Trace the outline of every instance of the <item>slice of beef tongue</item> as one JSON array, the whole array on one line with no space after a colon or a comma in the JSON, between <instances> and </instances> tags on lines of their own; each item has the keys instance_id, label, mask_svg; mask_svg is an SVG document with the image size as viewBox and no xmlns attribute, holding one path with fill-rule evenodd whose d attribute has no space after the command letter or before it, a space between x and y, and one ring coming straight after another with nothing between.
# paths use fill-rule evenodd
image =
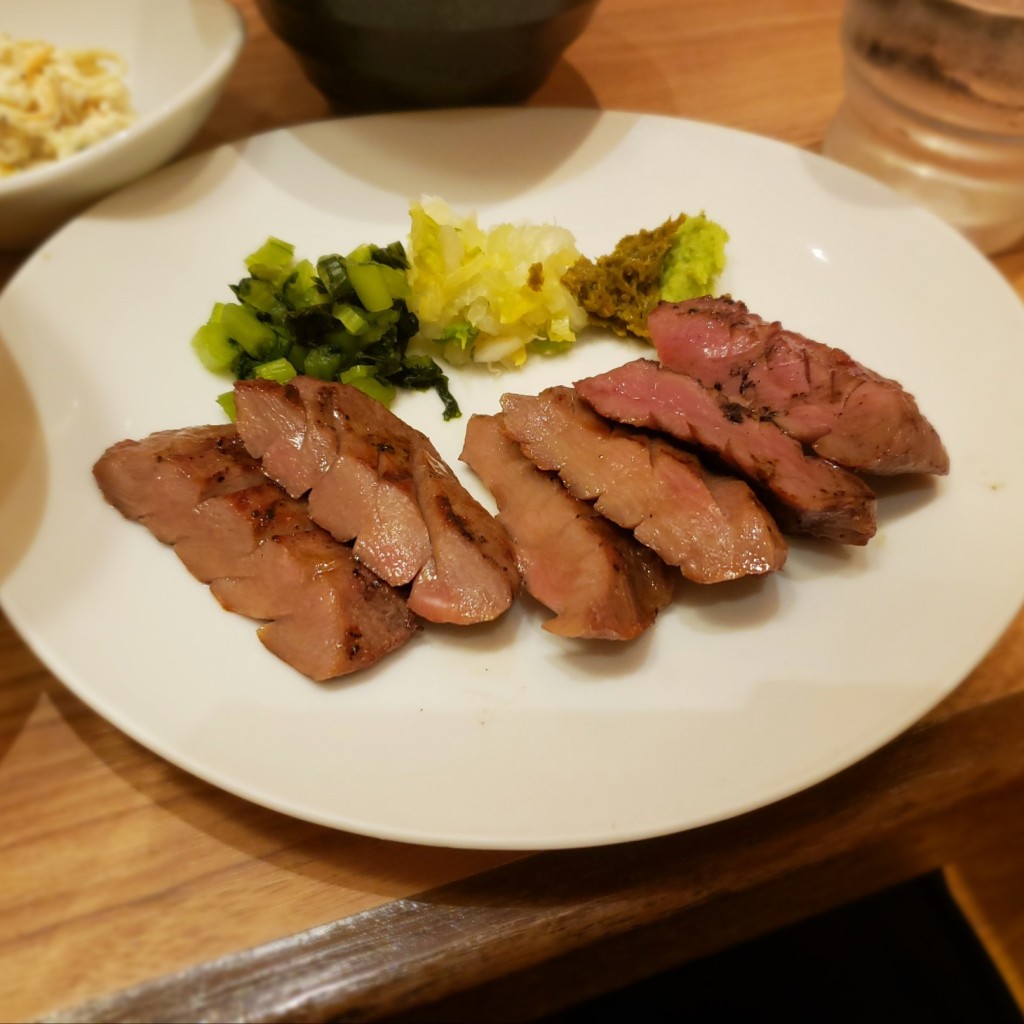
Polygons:
<instances>
[{"instance_id":1,"label":"slice of beef tongue","mask_svg":"<svg viewBox=\"0 0 1024 1024\"><path fill-rule=\"evenodd\" d=\"M919 409L914 398L897 383L863 366L843 351L812 340L749 312L744 303L728 298L706 297L673 304L663 302L648 316L649 333L664 367L691 375L750 409L756 416L769 418L818 454L848 468L878 474L926 473L947 474L950 460L938 434Z\"/></svg>"},{"instance_id":2,"label":"slice of beef tongue","mask_svg":"<svg viewBox=\"0 0 1024 1024\"><path fill-rule=\"evenodd\" d=\"M369 666L404 643L421 629L400 593L380 579L353 557L351 551L320 528L270 536L259 545L248 571L211 581L211 590L226 609L269 620L257 630L260 639L268 649L315 680L327 680Z\"/></svg>"},{"instance_id":3,"label":"slice of beef tongue","mask_svg":"<svg viewBox=\"0 0 1024 1024\"><path fill-rule=\"evenodd\" d=\"M161 542L174 543L189 534L195 508L210 497L265 483L266 479L258 461L249 455L234 426L227 425L194 427L153 433L142 441L126 440L110 446L93 467L94 476L106 499L129 519L142 521Z\"/></svg>"},{"instance_id":4,"label":"slice of beef tongue","mask_svg":"<svg viewBox=\"0 0 1024 1024\"><path fill-rule=\"evenodd\" d=\"M493 495L499 509L498 518L511 536L526 589L556 615L544 623L545 630L565 637L627 640L635 638L654 622L657 612L670 601L678 574L629 533L598 514L592 506L570 495L555 475L538 470L503 429L502 416L473 415L468 422L461 459L469 465Z\"/></svg>"},{"instance_id":5,"label":"slice of beef tongue","mask_svg":"<svg viewBox=\"0 0 1024 1024\"><path fill-rule=\"evenodd\" d=\"M740 405L691 377L665 369L653 360L639 359L599 375L574 382L574 387L601 415L616 421L663 432L681 441L706 449L754 483L784 530L850 544L864 545L876 532L876 503L874 494L861 478L825 459L806 453L802 445L768 420L762 420Z\"/></svg>"},{"instance_id":6,"label":"slice of beef tongue","mask_svg":"<svg viewBox=\"0 0 1024 1024\"><path fill-rule=\"evenodd\" d=\"M250 396L260 392L283 405L296 396L307 420L299 445L295 434L285 435L285 445L293 451L285 458L276 441L262 457L267 472L291 489L305 483L309 489L310 516L339 540L354 540L354 553L376 573L394 585L406 584L417 577L432 555L429 533L420 507L414 481L413 465L419 438L379 403L355 389L336 386L306 377L296 377L290 387L261 388L249 383L236 385L236 393L245 411L239 411L240 430L252 452L257 451L249 432L257 419L249 411Z\"/></svg>"},{"instance_id":7,"label":"slice of beef tongue","mask_svg":"<svg viewBox=\"0 0 1024 1024\"><path fill-rule=\"evenodd\" d=\"M354 541L355 556L389 584L411 583L408 606L417 614L433 622L468 624L492 620L508 610L518 589L519 575L512 547L502 526L469 494L426 437L359 390L346 385L299 376L287 385L257 380L236 382L235 391L239 432L252 455L262 459L263 469L292 495L307 492L311 517L340 541Z\"/></svg>"},{"instance_id":8,"label":"slice of beef tongue","mask_svg":"<svg viewBox=\"0 0 1024 1024\"><path fill-rule=\"evenodd\" d=\"M157 538L171 545L192 574L207 584L224 608L265 622L256 630L265 647L314 681L345 675L368 666L402 645L420 629L401 595L354 559L350 550L311 522L305 505L269 481L246 450L233 426L211 426L160 432L139 441L125 440L108 449L94 466L94 475L106 499L128 518L142 522Z\"/></svg>"},{"instance_id":9,"label":"slice of beef tongue","mask_svg":"<svg viewBox=\"0 0 1024 1024\"><path fill-rule=\"evenodd\" d=\"M572 388L553 387L536 396L506 394L501 398L505 429L537 468L556 472L573 496L593 502L596 510L627 530L689 579L705 584L775 571L784 564L787 548L776 524L745 483L708 472L696 458L669 443L611 423L598 416Z\"/></svg>"},{"instance_id":10,"label":"slice of beef tongue","mask_svg":"<svg viewBox=\"0 0 1024 1024\"><path fill-rule=\"evenodd\" d=\"M311 517L340 541L354 541L354 553L377 575L396 586L412 581L431 557L430 539L412 483L412 440L385 420L385 407L366 398L354 415L338 408L336 389L312 378L298 377L288 388L266 381L239 382L235 388L240 433L250 452L261 461L264 471L295 497L309 493Z\"/></svg>"}]
</instances>

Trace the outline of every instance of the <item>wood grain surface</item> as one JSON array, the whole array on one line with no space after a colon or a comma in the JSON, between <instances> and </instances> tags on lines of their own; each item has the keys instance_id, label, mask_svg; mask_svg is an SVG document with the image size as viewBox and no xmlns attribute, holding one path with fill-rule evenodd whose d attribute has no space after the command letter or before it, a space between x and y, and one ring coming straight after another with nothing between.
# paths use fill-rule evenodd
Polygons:
<instances>
[{"instance_id":1,"label":"wood grain surface","mask_svg":"<svg viewBox=\"0 0 1024 1024\"><path fill-rule=\"evenodd\" d=\"M3 616L0 625L0 1020L129 1020L524 1019L935 867L950 867L983 928L997 919L1007 885L1021 892L1024 806L1024 614L960 687L916 727L867 760L805 793L752 814L673 837L595 850L529 855L422 848L335 832L256 807L202 783L151 754L93 713L43 667ZM654 112L706 120L816 148L841 95L837 0L604 0L588 29L529 103ZM332 113L260 18L251 0L235 0L248 22L248 43L226 91L189 151ZM1024 962L1024 931L992 927L986 937L1010 972ZM1024 247L993 261L1024 296ZM0 254L0 286L18 269L22 254Z\"/></svg>"}]
</instances>

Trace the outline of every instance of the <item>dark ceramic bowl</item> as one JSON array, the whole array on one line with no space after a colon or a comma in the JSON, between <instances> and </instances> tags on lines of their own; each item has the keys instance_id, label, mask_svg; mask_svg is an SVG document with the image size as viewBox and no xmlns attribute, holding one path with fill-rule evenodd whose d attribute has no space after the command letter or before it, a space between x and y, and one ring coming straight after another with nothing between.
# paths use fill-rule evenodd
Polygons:
<instances>
[{"instance_id":1,"label":"dark ceramic bowl","mask_svg":"<svg viewBox=\"0 0 1024 1024\"><path fill-rule=\"evenodd\" d=\"M565 48L584 30L599 0L256 0L268 25L297 55L310 79L338 110L361 111L515 103L527 97L544 82Z\"/></svg>"}]
</instances>

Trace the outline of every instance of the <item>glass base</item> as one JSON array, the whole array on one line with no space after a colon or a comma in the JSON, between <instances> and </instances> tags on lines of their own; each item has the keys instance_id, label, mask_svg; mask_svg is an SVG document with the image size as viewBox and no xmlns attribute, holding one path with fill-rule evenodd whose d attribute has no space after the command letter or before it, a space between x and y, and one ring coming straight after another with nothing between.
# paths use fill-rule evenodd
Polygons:
<instances>
[{"instance_id":1,"label":"glass base","mask_svg":"<svg viewBox=\"0 0 1024 1024\"><path fill-rule=\"evenodd\" d=\"M1002 252L1024 239L1024 144L1002 146L990 139L943 136L927 125L909 126L876 121L868 122L848 99L844 101L824 136L823 154L874 177L924 205L958 229L987 255Z\"/></svg>"}]
</instances>

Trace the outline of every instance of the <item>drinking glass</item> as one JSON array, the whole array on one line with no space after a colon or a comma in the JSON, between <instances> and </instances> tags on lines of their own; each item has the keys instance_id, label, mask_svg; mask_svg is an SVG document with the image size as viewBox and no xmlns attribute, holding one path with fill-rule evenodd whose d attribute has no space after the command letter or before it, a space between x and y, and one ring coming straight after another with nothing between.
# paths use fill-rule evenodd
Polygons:
<instances>
[{"instance_id":1,"label":"drinking glass","mask_svg":"<svg viewBox=\"0 0 1024 1024\"><path fill-rule=\"evenodd\" d=\"M1003 251L1024 238L1024 0L847 0L841 27L845 97L825 136L824 153L871 175L922 202L959 229L987 254Z\"/></svg>"}]
</instances>

